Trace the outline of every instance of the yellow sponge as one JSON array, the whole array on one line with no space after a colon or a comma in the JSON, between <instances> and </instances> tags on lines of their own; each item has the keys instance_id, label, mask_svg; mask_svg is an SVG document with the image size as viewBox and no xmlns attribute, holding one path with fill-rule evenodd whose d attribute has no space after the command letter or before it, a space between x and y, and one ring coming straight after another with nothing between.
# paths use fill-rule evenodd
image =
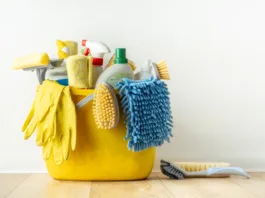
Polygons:
<instances>
[{"instance_id":1,"label":"yellow sponge","mask_svg":"<svg viewBox=\"0 0 265 198\"><path fill-rule=\"evenodd\" d=\"M115 93L113 89L109 84L105 83L100 83L102 84L99 84L94 93L93 106L93 113L96 124L99 129L110 129L116 127L119 122L119 108L117 100Z\"/></svg>"},{"instance_id":2,"label":"yellow sponge","mask_svg":"<svg viewBox=\"0 0 265 198\"><path fill-rule=\"evenodd\" d=\"M218 163L214 162L216 163L207 162L203 163L205 162L198 163L200 162L176 162L175 164L179 167L183 169L188 172L192 172L206 170L213 167L228 167L230 166L229 163Z\"/></svg>"},{"instance_id":3,"label":"yellow sponge","mask_svg":"<svg viewBox=\"0 0 265 198\"><path fill-rule=\"evenodd\" d=\"M47 53L36 53L32 54L29 54L25 56L21 57L15 59L13 64L12 69L16 70L23 69L40 66L48 66L50 61L50 59Z\"/></svg>"},{"instance_id":4,"label":"yellow sponge","mask_svg":"<svg viewBox=\"0 0 265 198\"><path fill-rule=\"evenodd\" d=\"M69 86L76 88L88 88L88 72L87 61L87 57L82 55L75 55L68 57L66 60L66 66L68 77Z\"/></svg>"}]
</instances>

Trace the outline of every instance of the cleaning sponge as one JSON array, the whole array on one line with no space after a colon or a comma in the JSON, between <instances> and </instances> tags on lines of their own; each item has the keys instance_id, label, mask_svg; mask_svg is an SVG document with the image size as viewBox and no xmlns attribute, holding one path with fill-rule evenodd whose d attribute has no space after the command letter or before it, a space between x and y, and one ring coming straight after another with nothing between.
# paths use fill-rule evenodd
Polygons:
<instances>
[{"instance_id":1,"label":"cleaning sponge","mask_svg":"<svg viewBox=\"0 0 265 198\"><path fill-rule=\"evenodd\" d=\"M82 55L75 55L68 57L66 61L66 69L67 69L69 85L75 88L88 88L88 72L87 61L87 57Z\"/></svg>"},{"instance_id":2,"label":"cleaning sponge","mask_svg":"<svg viewBox=\"0 0 265 198\"><path fill-rule=\"evenodd\" d=\"M47 53L36 53L32 54L29 54L25 56L17 58L16 58L13 64L12 69L17 70L21 69L25 69L33 67L42 66L48 66L50 61L50 59Z\"/></svg>"}]
</instances>

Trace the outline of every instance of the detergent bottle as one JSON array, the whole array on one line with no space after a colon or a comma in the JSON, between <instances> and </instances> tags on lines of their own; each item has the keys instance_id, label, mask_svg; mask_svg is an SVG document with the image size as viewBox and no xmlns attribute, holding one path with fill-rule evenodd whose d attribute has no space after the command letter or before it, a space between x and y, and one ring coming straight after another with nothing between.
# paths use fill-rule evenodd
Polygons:
<instances>
[{"instance_id":1,"label":"detergent bottle","mask_svg":"<svg viewBox=\"0 0 265 198\"><path fill-rule=\"evenodd\" d=\"M144 80L149 79L152 75L152 64L151 60L147 59L143 65L140 66L142 67L137 67L136 71L134 72L134 76L135 80Z\"/></svg>"},{"instance_id":2,"label":"detergent bottle","mask_svg":"<svg viewBox=\"0 0 265 198\"><path fill-rule=\"evenodd\" d=\"M89 86L90 88L94 88L97 80L103 71L103 58L106 53L110 53L110 50L107 45L99 41L94 41L82 40L82 46L84 46L87 48L84 53L87 57L89 53L90 53L92 57L92 66L90 71L89 69L89 73L93 75L92 79L93 79L92 85L91 83Z\"/></svg>"},{"instance_id":3,"label":"detergent bottle","mask_svg":"<svg viewBox=\"0 0 265 198\"><path fill-rule=\"evenodd\" d=\"M126 49L124 48L117 48L115 51L115 56L114 65L104 70L104 71L99 77L97 81L96 86L101 83L104 82L106 82L113 86L115 88L116 83L120 81L123 77L124 78L134 79L134 73L132 67L128 64L128 60L126 57Z\"/></svg>"}]
</instances>

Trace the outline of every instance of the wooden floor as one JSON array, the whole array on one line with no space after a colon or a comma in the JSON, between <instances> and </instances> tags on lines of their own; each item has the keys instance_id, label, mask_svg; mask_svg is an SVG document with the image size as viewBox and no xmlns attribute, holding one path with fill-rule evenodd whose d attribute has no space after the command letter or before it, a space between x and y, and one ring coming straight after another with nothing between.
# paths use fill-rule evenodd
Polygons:
<instances>
[{"instance_id":1,"label":"wooden floor","mask_svg":"<svg viewBox=\"0 0 265 198\"><path fill-rule=\"evenodd\" d=\"M0 174L0 198L4 197L11 198L90 198L147 198L151 197L168 198L222 198L220 197L229 198L265 198L265 173L251 173L252 179L247 179L240 177L236 177L217 179L196 179L174 180L169 180L160 173L152 173L150 177L147 180L126 182L81 182L59 181L54 180L46 174Z\"/></svg>"}]
</instances>

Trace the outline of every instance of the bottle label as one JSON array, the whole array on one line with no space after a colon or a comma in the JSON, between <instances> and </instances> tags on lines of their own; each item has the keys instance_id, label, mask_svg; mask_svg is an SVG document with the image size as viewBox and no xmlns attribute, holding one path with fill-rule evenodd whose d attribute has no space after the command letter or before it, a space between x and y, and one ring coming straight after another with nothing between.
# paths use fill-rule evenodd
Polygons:
<instances>
[{"instance_id":1,"label":"bottle label","mask_svg":"<svg viewBox=\"0 0 265 198\"><path fill-rule=\"evenodd\" d=\"M117 83L119 82L124 78L126 78L133 79L133 75L130 73L118 73L114 74L111 78L108 79L107 83L108 83L114 87L115 88Z\"/></svg>"}]
</instances>

